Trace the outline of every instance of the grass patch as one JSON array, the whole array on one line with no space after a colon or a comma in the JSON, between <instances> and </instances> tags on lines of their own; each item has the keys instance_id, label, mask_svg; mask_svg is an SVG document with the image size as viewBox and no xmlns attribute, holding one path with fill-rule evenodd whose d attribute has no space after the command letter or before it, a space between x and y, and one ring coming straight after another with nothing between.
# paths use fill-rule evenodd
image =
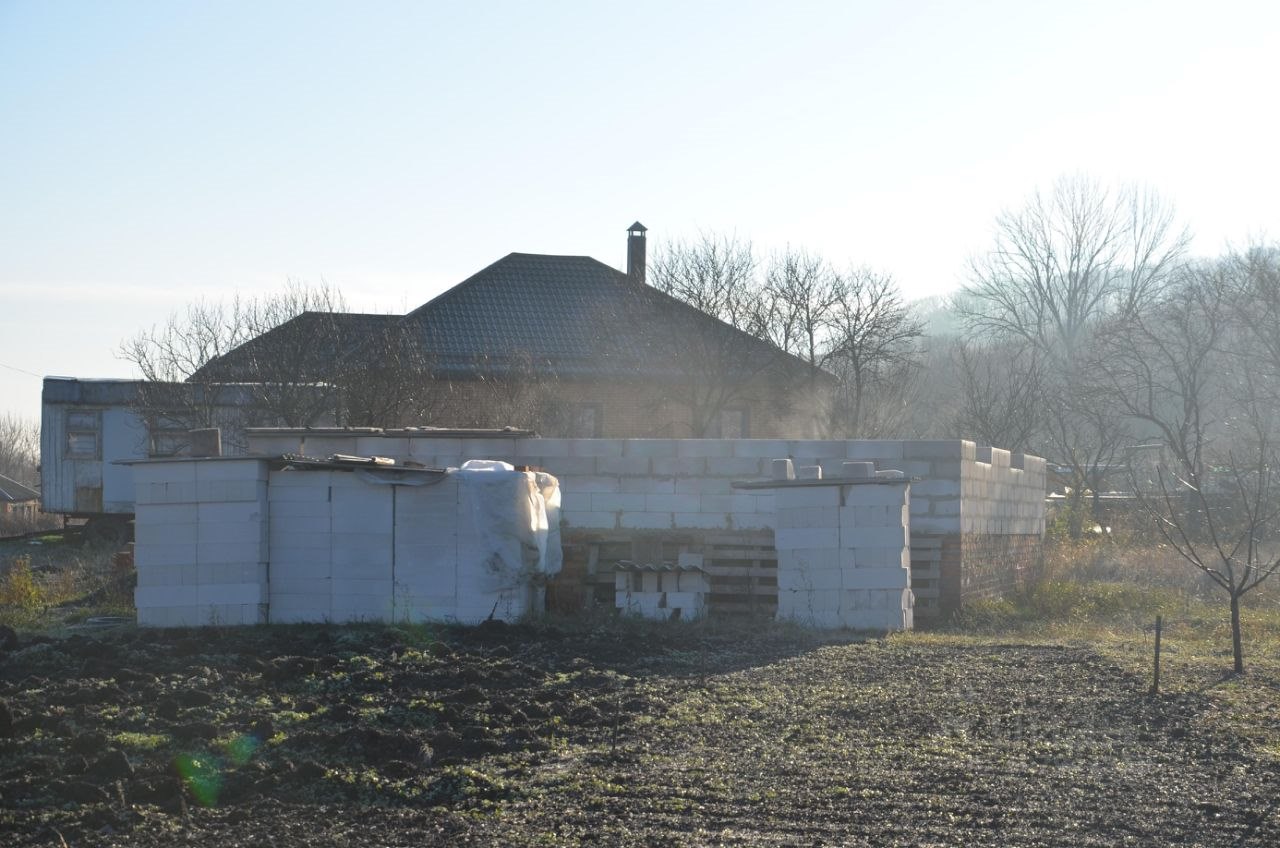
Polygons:
<instances>
[{"instance_id":1,"label":"grass patch","mask_svg":"<svg viewBox=\"0 0 1280 848\"><path fill-rule=\"evenodd\" d=\"M111 735L111 740L122 748L139 751L153 751L162 749L168 746L172 740L168 735L157 733L149 733L122 731Z\"/></svg>"}]
</instances>

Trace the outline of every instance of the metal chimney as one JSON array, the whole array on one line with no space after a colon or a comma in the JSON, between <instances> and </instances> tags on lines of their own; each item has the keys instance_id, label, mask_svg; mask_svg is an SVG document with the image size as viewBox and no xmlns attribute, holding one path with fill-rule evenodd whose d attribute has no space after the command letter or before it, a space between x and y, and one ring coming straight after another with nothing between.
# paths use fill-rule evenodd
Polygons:
<instances>
[{"instance_id":1,"label":"metal chimney","mask_svg":"<svg viewBox=\"0 0 1280 848\"><path fill-rule=\"evenodd\" d=\"M639 284L644 284L646 279L646 227L637 221L628 228L627 259L627 276Z\"/></svg>"}]
</instances>

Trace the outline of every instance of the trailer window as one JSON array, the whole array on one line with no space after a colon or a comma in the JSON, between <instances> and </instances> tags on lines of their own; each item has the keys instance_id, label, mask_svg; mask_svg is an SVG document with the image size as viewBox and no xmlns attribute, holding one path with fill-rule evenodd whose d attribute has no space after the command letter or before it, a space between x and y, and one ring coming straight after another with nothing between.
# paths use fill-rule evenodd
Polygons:
<instances>
[{"instance_id":1,"label":"trailer window","mask_svg":"<svg viewBox=\"0 0 1280 848\"><path fill-rule=\"evenodd\" d=\"M189 445L189 437L187 428L180 422L172 419L162 417L155 420L149 428L149 457L168 457L180 455Z\"/></svg>"},{"instance_id":2,"label":"trailer window","mask_svg":"<svg viewBox=\"0 0 1280 848\"><path fill-rule=\"evenodd\" d=\"M66 422L67 442L67 456L71 458L84 459L99 459L101 454L101 416L99 411L68 410Z\"/></svg>"}]
</instances>

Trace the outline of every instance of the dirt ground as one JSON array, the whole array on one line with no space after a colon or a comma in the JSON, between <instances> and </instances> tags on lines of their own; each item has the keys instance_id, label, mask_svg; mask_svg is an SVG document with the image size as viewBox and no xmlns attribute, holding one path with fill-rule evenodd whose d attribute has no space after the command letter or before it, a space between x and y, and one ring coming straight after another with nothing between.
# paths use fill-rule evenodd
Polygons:
<instances>
[{"instance_id":1,"label":"dirt ground","mask_svg":"<svg viewBox=\"0 0 1280 848\"><path fill-rule=\"evenodd\" d=\"M597 627L487 625L479 628L305 627L189 632L122 630L95 637L15 641L0 633L0 843L8 845L479 845L1280 845L1280 764L1218 728L1206 695L1146 696L1146 683L1089 649L915 639L827 642L790 630L602 624Z\"/></svg>"}]
</instances>

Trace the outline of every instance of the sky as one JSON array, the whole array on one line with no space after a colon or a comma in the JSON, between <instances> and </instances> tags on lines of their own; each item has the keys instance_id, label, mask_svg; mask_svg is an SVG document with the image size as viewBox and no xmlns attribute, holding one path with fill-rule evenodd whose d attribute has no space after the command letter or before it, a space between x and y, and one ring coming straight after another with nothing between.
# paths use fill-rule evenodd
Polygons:
<instances>
[{"instance_id":1,"label":"sky","mask_svg":"<svg viewBox=\"0 0 1280 848\"><path fill-rule=\"evenodd\" d=\"M765 253L791 245L819 253L839 266L866 265L892 274L908 299L944 294L964 284L965 261L991 244L995 216L1066 173L1153 187L1175 205L1203 255L1280 232L1280 112L1274 105L1280 74L1280 4L1269 2L823 2L475 3L0 0L0 412L37 417L41 376L129 377L132 368L116 355L121 343L192 302L279 291L290 280L335 285L358 311L404 312L510 252L585 254L622 268L627 225L639 219L653 242L732 232Z\"/></svg>"}]
</instances>

